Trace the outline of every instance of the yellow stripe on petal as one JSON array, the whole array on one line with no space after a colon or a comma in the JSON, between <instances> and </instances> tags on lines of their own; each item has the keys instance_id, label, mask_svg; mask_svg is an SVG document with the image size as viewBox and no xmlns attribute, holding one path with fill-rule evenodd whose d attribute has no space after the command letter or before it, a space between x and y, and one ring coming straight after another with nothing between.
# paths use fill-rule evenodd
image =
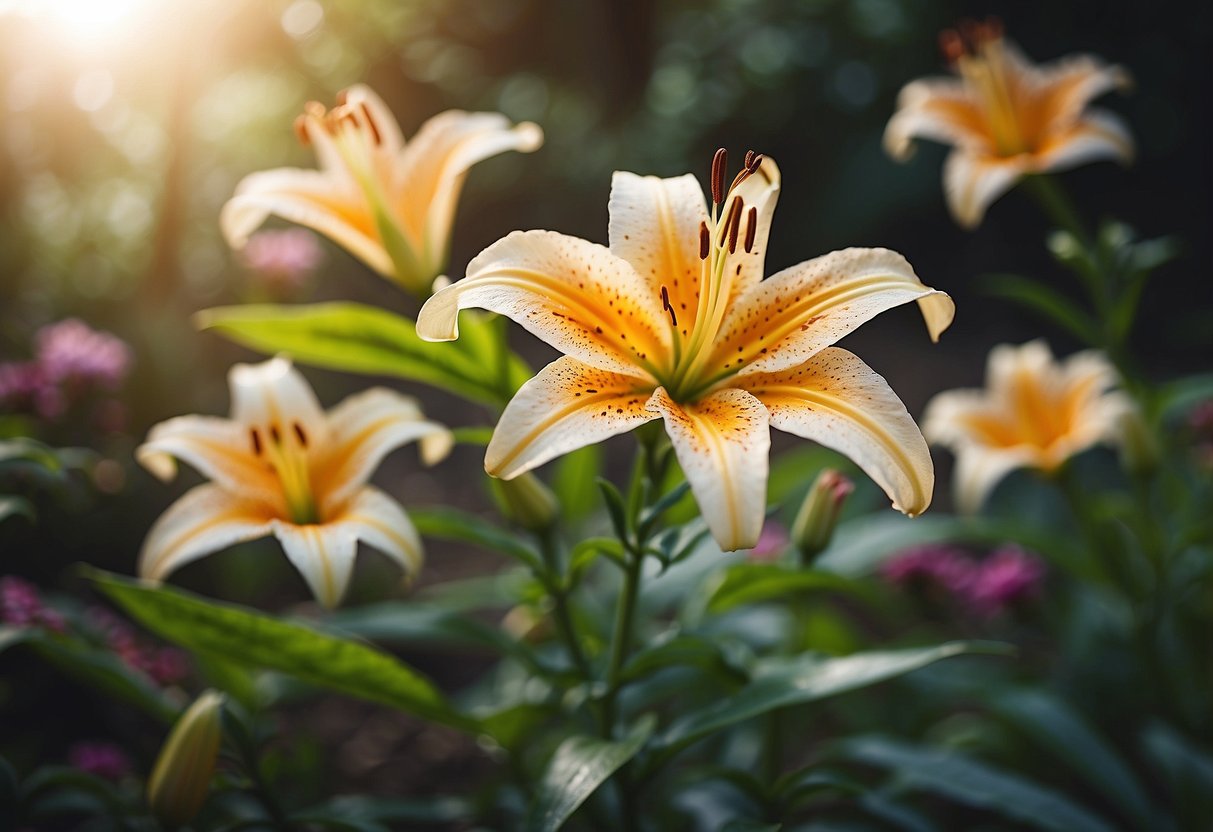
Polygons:
<instances>
[{"instance_id":1,"label":"yellow stripe on petal","mask_svg":"<svg viewBox=\"0 0 1213 832\"><path fill-rule=\"evenodd\" d=\"M772 427L815 441L846 455L862 468L890 497L895 508L911 516L922 513L931 503L934 481L934 468L925 440L911 416L885 380L849 351L829 347L796 367L777 372L748 374L736 379L769 409Z\"/></svg>"},{"instance_id":2,"label":"yellow stripe on petal","mask_svg":"<svg viewBox=\"0 0 1213 832\"><path fill-rule=\"evenodd\" d=\"M646 408L653 389L652 383L635 377L612 373L588 366L566 356L552 362L521 388L504 410L486 452L485 467L490 474L506 479L513 478L558 456L635 428L659 416Z\"/></svg>"},{"instance_id":3,"label":"yellow stripe on petal","mask_svg":"<svg viewBox=\"0 0 1213 832\"><path fill-rule=\"evenodd\" d=\"M357 536L351 527L342 524L298 525L282 521L274 521L273 532L279 539L288 558L305 579L317 601L326 607L332 608L338 605L346 590L351 576L357 547Z\"/></svg>"},{"instance_id":4,"label":"yellow stripe on petal","mask_svg":"<svg viewBox=\"0 0 1213 832\"><path fill-rule=\"evenodd\" d=\"M263 537L272 531L272 514L263 505L243 499L215 485L208 484L193 488L171 506L153 525L143 545L139 559L139 575L150 580L160 581L185 564L236 543Z\"/></svg>"},{"instance_id":5,"label":"yellow stripe on petal","mask_svg":"<svg viewBox=\"0 0 1213 832\"><path fill-rule=\"evenodd\" d=\"M703 377L711 381L738 372L775 371L799 364L885 310L917 300L933 341L950 325L955 307L947 295L922 284L905 258L890 250L852 248L827 254L785 270L760 283L737 303L729 314Z\"/></svg>"},{"instance_id":6,"label":"yellow stripe on petal","mask_svg":"<svg viewBox=\"0 0 1213 832\"><path fill-rule=\"evenodd\" d=\"M649 372L668 355L670 339L660 300L629 264L602 246L552 231L514 232L486 249L468 265L467 277L439 291L424 304L417 321L417 333L426 340L440 341L458 338L457 315L460 309L478 307L505 315L557 349L587 364L609 371L630 374Z\"/></svg>"},{"instance_id":7,"label":"yellow stripe on petal","mask_svg":"<svg viewBox=\"0 0 1213 832\"><path fill-rule=\"evenodd\" d=\"M420 569L423 562L422 542L415 528L400 505L385 493L373 487L364 487L351 500L343 513L333 519L333 525L340 525L360 540L389 556L401 566L408 575L415 575Z\"/></svg>"},{"instance_id":8,"label":"yellow stripe on petal","mask_svg":"<svg viewBox=\"0 0 1213 832\"><path fill-rule=\"evenodd\" d=\"M672 400L663 388L658 388L649 407L663 417L677 457L711 533L723 551L751 548L756 545L764 523L770 442L768 414L762 403L743 389L726 389L715 392L693 404L680 404Z\"/></svg>"}]
</instances>

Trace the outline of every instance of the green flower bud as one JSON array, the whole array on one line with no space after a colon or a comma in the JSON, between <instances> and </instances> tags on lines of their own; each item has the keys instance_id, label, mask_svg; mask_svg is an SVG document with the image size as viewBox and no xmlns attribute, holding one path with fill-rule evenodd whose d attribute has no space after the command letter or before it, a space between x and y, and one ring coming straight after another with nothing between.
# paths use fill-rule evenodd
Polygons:
<instances>
[{"instance_id":1,"label":"green flower bud","mask_svg":"<svg viewBox=\"0 0 1213 832\"><path fill-rule=\"evenodd\" d=\"M853 481L834 469L825 469L820 473L808 492L793 524L791 538L801 555L803 564L809 565L829 544L846 498L854 489Z\"/></svg>"},{"instance_id":2,"label":"green flower bud","mask_svg":"<svg viewBox=\"0 0 1213 832\"><path fill-rule=\"evenodd\" d=\"M179 827L192 820L206 799L218 756L221 737L221 712L225 697L217 691L209 690L202 693L177 721L162 748L148 783L148 802L154 816L169 828Z\"/></svg>"},{"instance_id":3,"label":"green flower bud","mask_svg":"<svg viewBox=\"0 0 1213 832\"><path fill-rule=\"evenodd\" d=\"M554 494L538 477L528 472L509 480L493 478L491 484L499 508L506 517L519 526L530 531L539 532L546 531L554 524L559 512L559 504Z\"/></svg>"}]
</instances>

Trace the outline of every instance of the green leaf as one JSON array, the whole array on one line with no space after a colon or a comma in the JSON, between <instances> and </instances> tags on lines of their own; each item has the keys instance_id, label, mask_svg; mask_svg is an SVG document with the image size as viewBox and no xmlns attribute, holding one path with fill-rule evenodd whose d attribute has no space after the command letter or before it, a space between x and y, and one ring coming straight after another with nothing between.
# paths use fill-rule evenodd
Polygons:
<instances>
[{"instance_id":1,"label":"green leaf","mask_svg":"<svg viewBox=\"0 0 1213 832\"><path fill-rule=\"evenodd\" d=\"M418 531L423 535L475 544L499 552L525 564L538 574L544 573L546 569L539 553L508 532L480 517L457 509L435 507L426 509L410 509L409 515Z\"/></svg>"},{"instance_id":2,"label":"green leaf","mask_svg":"<svg viewBox=\"0 0 1213 832\"><path fill-rule=\"evenodd\" d=\"M849 578L830 572L811 570L775 563L739 563L728 567L719 578L719 583L710 591L707 608L709 612L719 614L740 605L768 601L789 594L811 591L825 591L856 595L863 589Z\"/></svg>"},{"instance_id":3,"label":"green leaf","mask_svg":"<svg viewBox=\"0 0 1213 832\"><path fill-rule=\"evenodd\" d=\"M1152 828L1154 824L1149 800L1142 786L1116 752L1088 724L1083 718L1060 699L1042 692L1025 690L1006 693L992 702L992 710L1030 736L1033 741L1067 763L1110 802L1115 804L1142 828Z\"/></svg>"},{"instance_id":4,"label":"green leaf","mask_svg":"<svg viewBox=\"0 0 1213 832\"><path fill-rule=\"evenodd\" d=\"M748 673L731 657L718 640L692 635L678 635L637 651L624 666L620 676L623 681L632 681L656 671L675 666L690 666L699 668L737 683L744 683L748 678Z\"/></svg>"},{"instance_id":5,"label":"green leaf","mask_svg":"<svg viewBox=\"0 0 1213 832\"><path fill-rule=\"evenodd\" d=\"M27 500L21 497L9 495L0 495L0 522L8 518L14 516L23 516L31 521L35 519L35 511L33 505Z\"/></svg>"},{"instance_id":6,"label":"green leaf","mask_svg":"<svg viewBox=\"0 0 1213 832\"><path fill-rule=\"evenodd\" d=\"M1113 828L1107 822L1060 794L1016 775L1005 772L976 760L948 750L923 748L879 737L864 737L844 742L840 749L841 755L851 760L895 771L902 786L931 792L962 804L999 813L1034 828L1056 832L1112 832Z\"/></svg>"},{"instance_id":7,"label":"green leaf","mask_svg":"<svg viewBox=\"0 0 1213 832\"><path fill-rule=\"evenodd\" d=\"M535 832L556 832L596 789L638 752L653 732L655 720L651 715L638 723L623 741L610 741L588 736L574 736L567 739L557 748L539 786L539 791L526 828Z\"/></svg>"},{"instance_id":8,"label":"green leaf","mask_svg":"<svg viewBox=\"0 0 1213 832\"><path fill-rule=\"evenodd\" d=\"M750 683L730 697L689 713L674 722L654 743L658 749L676 750L720 730L779 708L806 703L887 680L949 657L972 652L1003 652L1002 646L954 642L932 647L858 653L840 658L829 658L811 654L788 658L771 658L758 663Z\"/></svg>"},{"instance_id":9,"label":"green leaf","mask_svg":"<svg viewBox=\"0 0 1213 832\"><path fill-rule=\"evenodd\" d=\"M287 674L304 682L403 710L461 729L473 729L473 722L452 710L432 682L394 657L367 645L325 633L304 624L293 623L236 606L210 601L170 587L154 587L98 570L84 570L99 588L151 631L190 650L217 654L230 660Z\"/></svg>"},{"instance_id":10,"label":"green leaf","mask_svg":"<svg viewBox=\"0 0 1213 832\"><path fill-rule=\"evenodd\" d=\"M1077 338L1088 344L1098 344L1100 340L1098 325L1081 307L1053 288L1030 278L1011 274L984 275L982 286L989 295L1014 302L1038 313L1066 330Z\"/></svg>"},{"instance_id":11,"label":"green leaf","mask_svg":"<svg viewBox=\"0 0 1213 832\"><path fill-rule=\"evenodd\" d=\"M574 522L592 514L597 505L598 493L596 481L601 472L603 463L603 453L601 444L593 444L565 455L555 464L551 487L559 497L565 522Z\"/></svg>"},{"instance_id":12,"label":"green leaf","mask_svg":"<svg viewBox=\"0 0 1213 832\"><path fill-rule=\"evenodd\" d=\"M483 316L464 315L460 341L449 343L433 343L420 340L413 321L385 310L350 302L338 302L307 305L249 305L214 308L196 314L195 320L200 329L213 329L239 344L266 353L285 353L300 362L330 369L399 377L428 384L475 401L500 407L531 373L525 363L511 352L504 360L505 374L499 372L500 359L485 360L482 328L490 325Z\"/></svg>"}]
</instances>

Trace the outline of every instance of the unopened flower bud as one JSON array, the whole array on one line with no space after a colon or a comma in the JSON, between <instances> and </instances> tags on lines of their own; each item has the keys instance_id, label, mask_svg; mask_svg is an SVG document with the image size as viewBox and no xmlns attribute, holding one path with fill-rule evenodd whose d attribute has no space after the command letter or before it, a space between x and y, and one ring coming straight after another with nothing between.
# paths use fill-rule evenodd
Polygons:
<instances>
[{"instance_id":1,"label":"unopened flower bud","mask_svg":"<svg viewBox=\"0 0 1213 832\"><path fill-rule=\"evenodd\" d=\"M1117 425L1121 463L1125 470L1133 474L1148 474L1156 468L1160 457L1160 450L1157 439L1140 411L1136 407L1125 408L1117 420Z\"/></svg>"},{"instance_id":2,"label":"unopened flower bud","mask_svg":"<svg viewBox=\"0 0 1213 832\"><path fill-rule=\"evenodd\" d=\"M792 539L801 555L803 564L810 564L829 544L846 499L854 488L852 481L835 469L825 469L820 473L808 492L793 524Z\"/></svg>"},{"instance_id":3,"label":"unopened flower bud","mask_svg":"<svg viewBox=\"0 0 1213 832\"><path fill-rule=\"evenodd\" d=\"M179 827L191 821L200 809L207 795L218 756L221 737L221 715L225 695L209 689L203 693L176 722L160 753L148 783L148 802L154 816L169 828Z\"/></svg>"},{"instance_id":4,"label":"unopened flower bud","mask_svg":"<svg viewBox=\"0 0 1213 832\"><path fill-rule=\"evenodd\" d=\"M537 477L529 472L508 480L492 478L491 483L499 508L508 519L525 529L535 532L545 531L553 525L559 512L559 505L554 493Z\"/></svg>"}]
</instances>

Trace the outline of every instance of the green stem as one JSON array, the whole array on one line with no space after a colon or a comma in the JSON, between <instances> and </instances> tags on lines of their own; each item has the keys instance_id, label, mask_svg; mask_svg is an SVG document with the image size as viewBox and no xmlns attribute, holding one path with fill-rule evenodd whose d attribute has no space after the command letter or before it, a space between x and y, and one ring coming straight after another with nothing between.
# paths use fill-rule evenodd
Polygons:
<instances>
[{"instance_id":1,"label":"green stem","mask_svg":"<svg viewBox=\"0 0 1213 832\"><path fill-rule=\"evenodd\" d=\"M569 604L568 593L555 544L554 536L551 529L537 534L542 555L549 574L549 580L545 582L553 599L555 624L557 631L573 663L583 680L587 682L592 681L593 675L590 665L578 639Z\"/></svg>"},{"instance_id":2,"label":"green stem","mask_svg":"<svg viewBox=\"0 0 1213 832\"><path fill-rule=\"evenodd\" d=\"M617 700L621 685L621 675L631 639L643 563L643 553L628 549L629 560L626 568L615 620L607 679L607 690L603 702L605 728L613 737L617 715Z\"/></svg>"},{"instance_id":3,"label":"green stem","mask_svg":"<svg viewBox=\"0 0 1213 832\"><path fill-rule=\"evenodd\" d=\"M1025 186L1038 201L1052 222L1072 235L1090 253L1094 253L1094 239L1088 232L1078 212L1067 194L1055 180L1047 175L1041 174L1032 176L1025 180Z\"/></svg>"}]
</instances>

